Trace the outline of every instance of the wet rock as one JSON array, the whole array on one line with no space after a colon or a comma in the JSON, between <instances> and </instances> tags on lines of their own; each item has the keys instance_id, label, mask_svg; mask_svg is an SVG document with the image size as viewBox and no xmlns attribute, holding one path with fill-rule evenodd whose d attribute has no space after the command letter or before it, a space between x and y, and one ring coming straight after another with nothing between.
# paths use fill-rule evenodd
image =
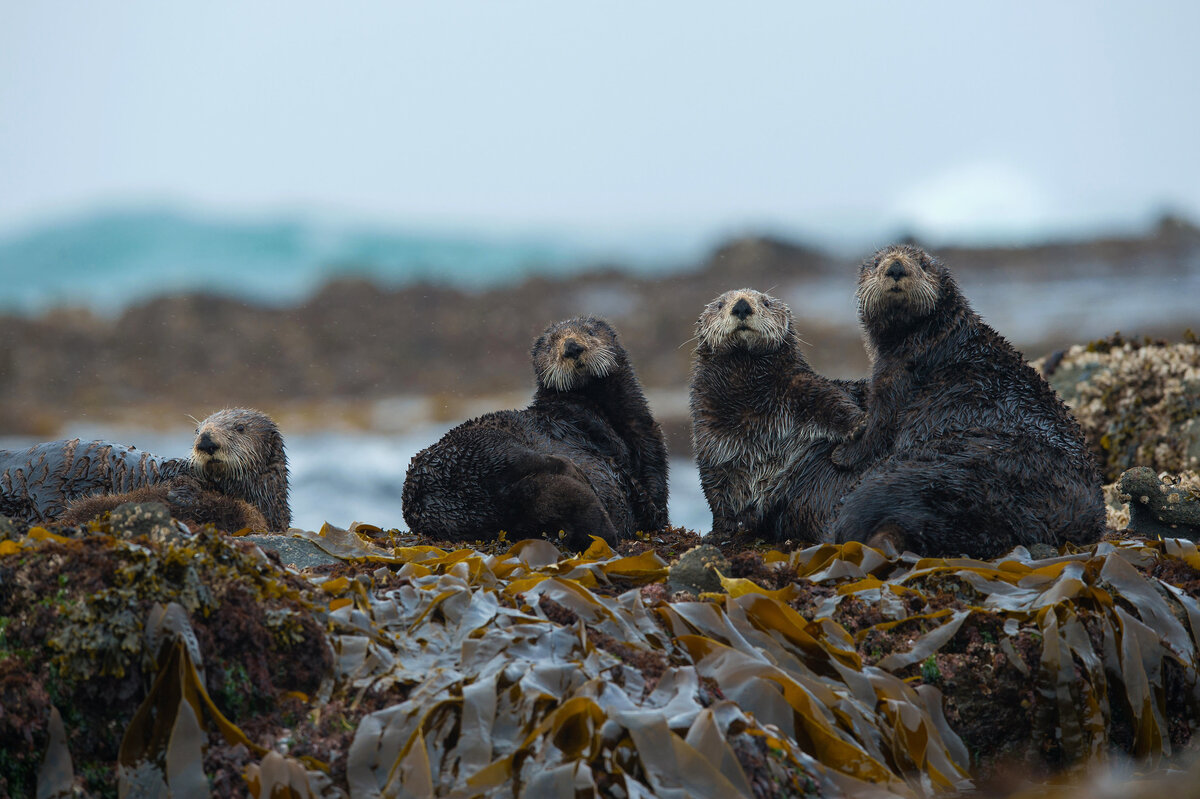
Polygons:
<instances>
[{"instance_id":1,"label":"wet rock","mask_svg":"<svg viewBox=\"0 0 1200 799\"><path fill-rule=\"evenodd\" d=\"M717 571L727 575L730 571L730 563L716 547L709 545L699 545L686 552L668 570L668 588L672 591L684 591L696 594L707 592L718 592L723 589Z\"/></svg>"},{"instance_id":2,"label":"wet rock","mask_svg":"<svg viewBox=\"0 0 1200 799\"><path fill-rule=\"evenodd\" d=\"M6 516L0 515L0 541L14 539L19 535L12 521Z\"/></svg>"},{"instance_id":3,"label":"wet rock","mask_svg":"<svg viewBox=\"0 0 1200 799\"><path fill-rule=\"evenodd\" d=\"M1030 545L1028 549L1030 556L1033 560L1041 560L1056 557L1060 554L1056 548L1048 544L1041 542L1037 542Z\"/></svg>"},{"instance_id":4,"label":"wet rock","mask_svg":"<svg viewBox=\"0 0 1200 799\"><path fill-rule=\"evenodd\" d=\"M145 536L159 543L176 542L187 540L193 537L186 527L173 520L166 505L159 503L124 503L111 511L110 523L113 534L122 537L132 538Z\"/></svg>"},{"instance_id":5,"label":"wet rock","mask_svg":"<svg viewBox=\"0 0 1200 799\"><path fill-rule=\"evenodd\" d=\"M1181 472L1200 467L1200 344L1192 334L1182 343L1131 341L1116 333L1109 338L1074 347L1034 363L1076 415L1099 462L1106 482L1117 480L1124 471L1135 466L1148 466L1156 472Z\"/></svg>"},{"instance_id":6,"label":"wet rock","mask_svg":"<svg viewBox=\"0 0 1200 799\"><path fill-rule=\"evenodd\" d=\"M1148 467L1136 467L1125 472L1119 482L1119 489L1128 500L1130 517L1128 528L1137 534L1148 537L1182 537L1200 541L1200 492L1194 487L1200 483L1195 473L1161 479Z\"/></svg>"},{"instance_id":7,"label":"wet rock","mask_svg":"<svg viewBox=\"0 0 1200 799\"><path fill-rule=\"evenodd\" d=\"M342 563L342 560L326 552L310 540L283 535L256 534L244 536L241 540L252 541L265 551L272 551L278 554L283 563L291 565L300 570L312 567Z\"/></svg>"}]
</instances>

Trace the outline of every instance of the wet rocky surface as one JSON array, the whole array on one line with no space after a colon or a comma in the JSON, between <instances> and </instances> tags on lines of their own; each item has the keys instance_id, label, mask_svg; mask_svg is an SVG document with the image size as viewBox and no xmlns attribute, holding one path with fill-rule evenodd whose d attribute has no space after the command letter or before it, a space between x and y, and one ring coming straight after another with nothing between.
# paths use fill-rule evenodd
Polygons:
<instances>
[{"instance_id":1,"label":"wet rocky surface","mask_svg":"<svg viewBox=\"0 0 1200 799\"><path fill-rule=\"evenodd\" d=\"M1112 758L1127 758L1145 773L1191 754L1199 715L1200 553L1190 541L1115 534L1099 545L1033 554L1021 547L994 562L887 554L861 546L698 545L696 534L676 528L609 547L597 539L586 553L564 552L549 541L441 543L365 525L278 536L234 536L162 522L152 505L80 528L7 531L0 552L0 792L29 797L46 785L92 797L169 788L178 795L242 795L369 796L404 788L414 795L560 794L582 788L588 796L748 796L935 795L982 788L997 796L1056 780L1081 781Z\"/></svg>"},{"instance_id":2,"label":"wet rocky surface","mask_svg":"<svg viewBox=\"0 0 1200 799\"><path fill-rule=\"evenodd\" d=\"M1125 472L1118 483L1121 497L1126 499L1130 515L1128 529L1139 535L1154 537L1184 537L1194 541L1200 540L1200 473L1188 472L1177 475L1164 474L1158 475L1149 467L1136 467Z\"/></svg>"},{"instance_id":3,"label":"wet rocky surface","mask_svg":"<svg viewBox=\"0 0 1200 799\"><path fill-rule=\"evenodd\" d=\"M1119 334L1052 354L1034 363L1072 410L1081 425L1103 470L1105 482L1116 482L1126 469L1136 466L1146 467L1157 473L1176 473L1200 469L1200 341L1192 331L1185 331L1181 340L1143 339L1131 340Z\"/></svg>"}]
</instances>

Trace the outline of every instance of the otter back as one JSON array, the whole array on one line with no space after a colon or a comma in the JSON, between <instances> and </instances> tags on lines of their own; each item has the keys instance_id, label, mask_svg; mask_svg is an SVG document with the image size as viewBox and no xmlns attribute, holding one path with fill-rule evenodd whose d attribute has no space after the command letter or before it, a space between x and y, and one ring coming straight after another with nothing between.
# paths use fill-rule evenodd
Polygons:
<instances>
[{"instance_id":1,"label":"otter back","mask_svg":"<svg viewBox=\"0 0 1200 799\"><path fill-rule=\"evenodd\" d=\"M0 450L0 512L28 523L43 523L55 519L73 500L93 494L125 492L142 486L155 484L187 471L188 461L181 459L166 459L129 446L100 441L84 442L74 439L42 443L22 451Z\"/></svg>"}]
</instances>

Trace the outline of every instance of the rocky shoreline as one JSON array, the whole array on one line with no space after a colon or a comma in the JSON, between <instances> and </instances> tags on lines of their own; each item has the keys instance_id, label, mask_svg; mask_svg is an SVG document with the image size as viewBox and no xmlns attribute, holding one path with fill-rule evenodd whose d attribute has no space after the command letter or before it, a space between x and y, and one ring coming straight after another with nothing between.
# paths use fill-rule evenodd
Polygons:
<instances>
[{"instance_id":1,"label":"rocky shoreline","mask_svg":"<svg viewBox=\"0 0 1200 799\"><path fill-rule=\"evenodd\" d=\"M1020 547L993 561L923 557L849 545L745 542L719 549L679 527L574 554L544 540L461 543L428 540L364 524L279 535L235 535L183 526L153 505L130 508L80 528L20 529L0 519L0 796L140 795L297 797L581 795L598 796L807 796L1090 795L1098 775L1123 762L1122 795L1148 795L1193 773L1200 720L1200 549L1200 478L1188 446L1172 446L1200 415L1193 378L1200 366L1196 345L1108 340L1070 349L1040 366L1073 402L1094 445L1122 469L1149 458L1110 486L1110 534L1085 548Z\"/></svg>"},{"instance_id":2,"label":"rocky shoreline","mask_svg":"<svg viewBox=\"0 0 1200 799\"><path fill-rule=\"evenodd\" d=\"M704 304L723 291L745 285L770 290L793 306L811 365L833 377L861 377L867 366L852 305L857 259L771 238L754 237L728 241L699 262L651 279L609 265L563 279L532 277L514 285L475 291L430 284L389 287L358 278L334 281L294 308L259 305L215 294L171 295L129 307L112 317L67 307L32 317L0 314L0 433L55 438L66 423L81 419L173 426L188 412L199 417L218 407L260 407L288 429L310 429L331 423L367 430L397 429L416 424L460 420L473 413L522 403L530 388L528 347L547 322L583 313L603 314L615 323L676 454L687 455L686 394L694 322ZM1137 275L1137 285L1127 292L1113 288L1117 310L1151 286L1191 285L1200 275L1200 228L1168 217L1146 234L1015 248L939 247L934 251L953 267L973 301L1000 290L1008 299L993 312L1007 315L1001 331L1031 358L1059 350L1081 338L1077 320L1062 318L1080 299L1064 294L1089 283L1119 287L1124 275ZM1178 336L1191 321L1143 309L1130 336ZM1095 336L1108 335L1118 324L1098 310L1086 318Z\"/></svg>"},{"instance_id":3,"label":"rocky shoreline","mask_svg":"<svg viewBox=\"0 0 1200 799\"><path fill-rule=\"evenodd\" d=\"M543 541L468 546L423 540L367 526L279 536L232 537L209 530L191 532L148 509L83 529L11 531L0 544L0 791L12 794L115 796L118 782L137 796L169 788L179 796L226 795L359 796L493 796L584 789L589 796L731 796L925 796L1036 785L1074 773L1078 779L1121 755L1152 771L1194 752L1200 644L1200 555L1191 541L1114 537L1096 546L1032 553L1020 548L994 562L891 555L857 545L717 551L681 528L574 555Z\"/></svg>"}]
</instances>

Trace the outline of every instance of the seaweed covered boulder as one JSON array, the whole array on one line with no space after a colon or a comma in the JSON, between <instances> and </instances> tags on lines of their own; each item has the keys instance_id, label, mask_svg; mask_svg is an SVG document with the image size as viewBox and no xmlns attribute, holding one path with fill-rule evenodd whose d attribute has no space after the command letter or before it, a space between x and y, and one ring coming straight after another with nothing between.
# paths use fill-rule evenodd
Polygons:
<instances>
[{"instance_id":1,"label":"seaweed covered boulder","mask_svg":"<svg viewBox=\"0 0 1200 799\"><path fill-rule=\"evenodd\" d=\"M115 796L119 767L145 774L162 773L171 743L182 739L149 698L172 691L207 705L222 718L216 737L265 752L240 729L253 730L259 719L297 696L315 695L331 674L332 656L324 631L306 598L313 588L266 557L258 548L207 528L194 535L167 515L163 506L125 506L112 520L83 530L32 528L24 536L11 531L0 542L0 780L0 795L35 796L42 761L58 765L43 776L65 791L74 786L92 795ZM175 682L165 678L164 640L187 642L187 668L175 659ZM243 784L240 766L235 777Z\"/></svg>"},{"instance_id":2,"label":"seaweed covered boulder","mask_svg":"<svg viewBox=\"0 0 1200 799\"><path fill-rule=\"evenodd\" d=\"M1116 481L1125 470L1139 465L1157 472L1179 473L1200 468L1200 341L1189 330L1181 343L1128 340L1119 334L1085 345L1077 345L1034 363L1070 407L1082 426L1107 482Z\"/></svg>"}]
</instances>

